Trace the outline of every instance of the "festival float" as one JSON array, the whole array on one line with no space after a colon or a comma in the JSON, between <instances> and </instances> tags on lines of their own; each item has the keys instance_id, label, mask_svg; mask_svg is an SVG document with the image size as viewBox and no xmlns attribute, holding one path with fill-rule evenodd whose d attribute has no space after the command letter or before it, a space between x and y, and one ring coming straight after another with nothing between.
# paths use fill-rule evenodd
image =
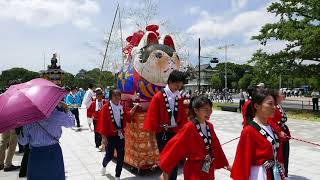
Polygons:
<instances>
[{"instance_id":1,"label":"festival float","mask_svg":"<svg viewBox=\"0 0 320 180\"><path fill-rule=\"evenodd\" d=\"M145 31L140 30L134 33L130 36L126 38L127 44L123 49L126 59L125 64L118 73L117 82L118 87L122 93L122 104L126 107L130 108L135 103L139 103L141 106L140 110L135 114L133 122L128 124L125 131L125 163L140 170L149 169L155 166L159 163L159 153L155 136L155 134L144 130L143 125L149 102L155 93L165 87L170 73L175 69L179 70L181 66L180 60L176 52L174 42L170 35L166 35L160 36L158 25L148 25L145 29Z\"/></svg>"}]
</instances>

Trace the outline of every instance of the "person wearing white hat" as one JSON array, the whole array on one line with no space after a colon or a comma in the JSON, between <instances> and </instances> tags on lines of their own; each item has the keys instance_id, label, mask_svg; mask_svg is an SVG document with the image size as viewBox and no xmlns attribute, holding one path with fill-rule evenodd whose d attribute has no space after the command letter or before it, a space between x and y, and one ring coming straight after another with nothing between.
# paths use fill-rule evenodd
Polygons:
<instances>
[{"instance_id":1,"label":"person wearing white hat","mask_svg":"<svg viewBox=\"0 0 320 180\"><path fill-rule=\"evenodd\" d=\"M265 84L264 83L260 83L256 86L258 90L259 89L264 89L265 88Z\"/></svg>"}]
</instances>

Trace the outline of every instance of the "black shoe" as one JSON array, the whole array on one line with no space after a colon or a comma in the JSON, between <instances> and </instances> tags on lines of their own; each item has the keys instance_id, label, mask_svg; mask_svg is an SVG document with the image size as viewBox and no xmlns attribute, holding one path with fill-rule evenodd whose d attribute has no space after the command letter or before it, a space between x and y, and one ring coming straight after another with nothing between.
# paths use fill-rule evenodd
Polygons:
<instances>
[{"instance_id":1,"label":"black shoe","mask_svg":"<svg viewBox=\"0 0 320 180\"><path fill-rule=\"evenodd\" d=\"M19 177L26 177L26 172L19 172Z\"/></svg>"},{"instance_id":2,"label":"black shoe","mask_svg":"<svg viewBox=\"0 0 320 180\"><path fill-rule=\"evenodd\" d=\"M4 169L4 165L2 165L4 164L0 165L0 170Z\"/></svg>"},{"instance_id":3,"label":"black shoe","mask_svg":"<svg viewBox=\"0 0 320 180\"><path fill-rule=\"evenodd\" d=\"M20 166L16 166L12 165L8 167L6 167L4 168L4 172L12 171L20 169Z\"/></svg>"}]
</instances>

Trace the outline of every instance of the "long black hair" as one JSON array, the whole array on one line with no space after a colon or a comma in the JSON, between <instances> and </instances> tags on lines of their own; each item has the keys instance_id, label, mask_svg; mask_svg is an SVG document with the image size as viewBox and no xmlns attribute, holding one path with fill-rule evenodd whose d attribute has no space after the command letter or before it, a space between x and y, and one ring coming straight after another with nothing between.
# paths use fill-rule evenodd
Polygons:
<instances>
[{"instance_id":1,"label":"long black hair","mask_svg":"<svg viewBox=\"0 0 320 180\"><path fill-rule=\"evenodd\" d=\"M256 89L252 91L251 101L248 105L246 110L246 114L247 124L253 120L255 116L256 110L255 106L253 105L256 104L261 105L264 100L267 96L272 96L276 103L277 97L277 90L267 89L268 88L264 89Z\"/></svg>"},{"instance_id":2,"label":"long black hair","mask_svg":"<svg viewBox=\"0 0 320 180\"><path fill-rule=\"evenodd\" d=\"M212 103L210 99L209 99L204 95L200 95L198 96L192 97L190 101L189 108L189 116L193 117L192 118L196 117L196 112L195 114L194 108L197 109L198 109L208 104L212 109Z\"/></svg>"}]
</instances>

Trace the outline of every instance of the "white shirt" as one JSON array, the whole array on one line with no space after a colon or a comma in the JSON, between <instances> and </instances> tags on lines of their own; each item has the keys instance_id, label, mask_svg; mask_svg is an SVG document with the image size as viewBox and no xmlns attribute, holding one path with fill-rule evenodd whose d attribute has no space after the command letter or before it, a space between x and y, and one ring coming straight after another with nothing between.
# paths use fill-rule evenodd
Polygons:
<instances>
[{"instance_id":1,"label":"white shirt","mask_svg":"<svg viewBox=\"0 0 320 180\"><path fill-rule=\"evenodd\" d=\"M123 112L123 108L122 105L118 104L119 105L116 105L110 101L110 105L111 105L115 121L118 127L122 126L121 125L120 116L121 112Z\"/></svg>"},{"instance_id":2,"label":"white shirt","mask_svg":"<svg viewBox=\"0 0 320 180\"><path fill-rule=\"evenodd\" d=\"M311 94L312 98L318 98L319 94L319 92L315 91L314 90Z\"/></svg>"},{"instance_id":3,"label":"white shirt","mask_svg":"<svg viewBox=\"0 0 320 180\"><path fill-rule=\"evenodd\" d=\"M174 112L175 100L176 96L179 97L180 97L180 93L181 92L177 91L174 93L171 91L168 85L167 84L165 88L164 89L164 90L168 98L169 108L170 106L171 111ZM171 121L171 126L177 126L176 122L174 118L174 114L172 113L172 117L170 117Z\"/></svg>"},{"instance_id":4,"label":"white shirt","mask_svg":"<svg viewBox=\"0 0 320 180\"><path fill-rule=\"evenodd\" d=\"M103 100L99 101L100 100L96 99L96 107L95 111L97 111L101 110L101 109L103 105Z\"/></svg>"},{"instance_id":5,"label":"white shirt","mask_svg":"<svg viewBox=\"0 0 320 180\"><path fill-rule=\"evenodd\" d=\"M267 174L265 168L262 166L251 166L250 171L250 176L249 180L267 180Z\"/></svg>"},{"instance_id":6,"label":"white shirt","mask_svg":"<svg viewBox=\"0 0 320 180\"><path fill-rule=\"evenodd\" d=\"M206 123L200 123L202 133L206 136L209 136L207 134Z\"/></svg>"},{"instance_id":7,"label":"white shirt","mask_svg":"<svg viewBox=\"0 0 320 180\"><path fill-rule=\"evenodd\" d=\"M82 107L88 108L92 101L92 99L94 95L94 93L92 89L88 88L88 89L85 94L82 102Z\"/></svg>"},{"instance_id":8,"label":"white shirt","mask_svg":"<svg viewBox=\"0 0 320 180\"><path fill-rule=\"evenodd\" d=\"M267 125L267 126L259 124L260 127L267 131L267 132L274 140L274 134L270 125Z\"/></svg>"},{"instance_id":9,"label":"white shirt","mask_svg":"<svg viewBox=\"0 0 320 180\"><path fill-rule=\"evenodd\" d=\"M260 166L251 166L250 171L250 179L248 180L267 180L267 173L264 167L262 165ZM274 136L271 126L269 125L265 126L267 125L257 124L266 131L267 131L268 134L273 138L274 138Z\"/></svg>"}]
</instances>

